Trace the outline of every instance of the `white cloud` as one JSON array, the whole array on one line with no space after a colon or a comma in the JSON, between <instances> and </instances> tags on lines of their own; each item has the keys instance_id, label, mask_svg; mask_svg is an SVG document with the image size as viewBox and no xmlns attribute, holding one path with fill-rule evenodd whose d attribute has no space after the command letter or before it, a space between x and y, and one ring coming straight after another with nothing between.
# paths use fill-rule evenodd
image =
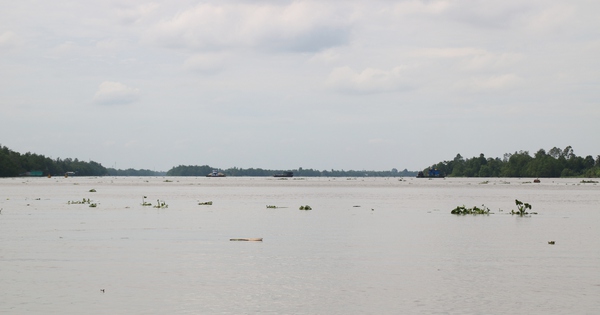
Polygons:
<instances>
[{"instance_id":1,"label":"white cloud","mask_svg":"<svg viewBox=\"0 0 600 315\"><path fill-rule=\"evenodd\" d=\"M100 84L98 90L94 96L95 103L103 105L119 105L132 103L138 100L139 96L139 89L129 87L119 82L105 81Z\"/></svg>"},{"instance_id":2,"label":"white cloud","mask_svg":"<svg viewBox=\"0 0 600 315\"><path fill-rule=\"evenodd\" d=\"M156 3L146 3L141 5L133 6L125 6L121 7L116 10L116 14L120 22L124 24L132 24L136 23L140 21L150 14L155 12L160 6Z\"/></svg>"},{"instance_id":3,"label":"white cloud","mask_svg":"<svg viewBox=\"0 0 600 315\"><path fill-rule=\"evenodd\" d=\"M451 1L420 1L414 0L412 1L403 1L393 6L392 12L396 15L402 15L427 14L429 15L434 14L439 14L443 12L448 9L451 5Z\"/></svg>"},{"instance_id":4,"label":"white cloud","mask_svg":"<svg viewBox=\"0 0 600 315\"><path fill-rule=\"evenodd\" d=\"M517 87L523 84L524 80L516 74L511 73L505 74L486 77L475 77L463 80L457 83L457 87L459 88L477 91L494 90L501 90L513 88Z\"/></svg>"},{"instance_id":5,"label":"white cloud","mask_svg":"<svg viewBox=\"0 0 600 315\"><path fill-rule=\"evenodd\" d=\"M323 51L315 53L308 61L310 63L317 62L328 63L333 62L340 59L340 54L334 50L332 49L328 49Z\"/></svg>"},{"instance_id":6,"label":"white cloud","mask_svg":"<svg viewBox=\"0 0 600 315\"><path fill-rule=\"evenodd\" d=\"M290 51L316 51L347 43L349 36L351 21L342 8L322 2L302 1L295 1L285 5L262 4L258 5L246 4L200 4L190 9L184 11L171 18L162 21L146 33L146 38L160 45L196 51L217 50L236 48L248 48L261 50Z\"/></svg>"},{"instance_id":7,"label":"white cloud","mask_svg":"<svg viewBox=\"0 0 600 315\"><path fill-rule=\"evenodd\" d=\"M5 51L10 51L15 49L21 44L21 40L20 39L14 32L10 31L5 31L1 33L0 34L0 52Z\"/></svg>"},{"instance_id":8,"label":"white cloud","mask_svg":"<svg viewBox=\"0 0 600 315\"><path fill-rule=\"evenodd\" d=\"M528 27L535 31L554 31L567 24L572 23L574 18L577 19L576 10L573 6L563 5L558 5L549 7L537 12L527 19L526 22Z\"/></svg>"},{"instance_id":9,"label":"white cloud","mask_svg":"<svg viewBox=\"0 0 600 315\"><path fill-rule=\"evenodd\" d=\"M403 70L400 66L389 70L384 70L373 68L367 68L362 71L358 72L348 66L344 66L335 69L330 73L326 83L328 87L339 91L355 93L377 93L394 91L407 89L409 87L406 80L403 75Z\"/></svg>"}]
</instances>

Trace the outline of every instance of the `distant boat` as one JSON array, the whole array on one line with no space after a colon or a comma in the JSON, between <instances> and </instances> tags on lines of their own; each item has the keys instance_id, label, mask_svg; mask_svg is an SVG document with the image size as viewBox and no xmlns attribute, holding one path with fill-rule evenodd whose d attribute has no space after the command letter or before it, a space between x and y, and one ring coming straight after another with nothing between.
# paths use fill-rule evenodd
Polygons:
<instances>
[{"instance_id":1,"label":"distant boat","mask_svg":"<svg viewBox=\"0 0 600 315\"><path fill-rule=\"evenodd\" d=\"M289 171L285 171L285 172L278 174L272 175L275 177L293 177L293 172Z\"/></svg>"},{"instance_id":2,"label":"distant boat","mask_svg":"<svg viewBox=\"0 0 600 315\"><path fill-rule=\"evenodd\" d=\"M205 176L208 177L225 177L226 175L222 173L217 171L218 170L214 170L209 174Z\"/></svg>"}]
</instances>

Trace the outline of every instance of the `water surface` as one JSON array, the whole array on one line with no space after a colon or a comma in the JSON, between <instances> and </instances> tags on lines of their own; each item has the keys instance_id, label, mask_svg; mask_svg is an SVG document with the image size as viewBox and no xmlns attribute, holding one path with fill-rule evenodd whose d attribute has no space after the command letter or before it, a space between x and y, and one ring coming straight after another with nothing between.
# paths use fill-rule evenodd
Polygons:
<instances>
[{"instance_id":1,"label":"water surface","mask_svg":"<svg viewBox=\"0 0 600 315\"><path fill-rule=\"evenodd\" d=\"M526 179L311 178L278 179L274 178L92 177L0 179L0 313L13 314L510 314L596 314L600 306L600 184L582 184L580 179L544 179L537 185ZM495 213L487 216L454 216L449 211L458 205L477 206L484 204ZM520 217L509 215L516 199L531 203L538 215ZM169 205L165 210L141 206L143 196L154 205L158 199ZM264 242L230 242L230 238L262 237ZM86 204L67 204L87 197L98 205L94 209ZM299 205L311 205L312 211L298 211ZM197 205L210 200L214 205ZM279 206L272 210L265 205Z\"/></svg>"}]
</instances>

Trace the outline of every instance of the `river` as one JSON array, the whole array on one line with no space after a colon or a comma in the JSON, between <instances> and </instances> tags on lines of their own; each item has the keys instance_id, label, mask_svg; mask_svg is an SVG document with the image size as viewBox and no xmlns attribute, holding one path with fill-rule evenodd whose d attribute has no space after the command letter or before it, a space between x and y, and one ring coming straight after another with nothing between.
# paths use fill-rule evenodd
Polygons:
<instances>
[{"instance_id":1,"label":"river","mask_svg":"<svg viewBox=\"0 0 600 315\"><path fill-rule=\"evenodd\" d=\"M596 314L600 309L600 185L576 179L541 179L541 184L525 178L451 178L441 179L389 178L139 177L63 177L57 178L1 178L0 188L0 313L5 314ZM486 205L493 214L457 216L449 212L460 204L468 207ZM515 208L515 199L530 203L537 214L522 217L509 214ZM263 242L229 241L233 238L263 238ZM78 204L85 199L97 205ZM164 201L166 208L153 208ZM313 210L298 210L308 204ZM199 205L211 200L213 205Z\"/></svg>"}]
</instances>

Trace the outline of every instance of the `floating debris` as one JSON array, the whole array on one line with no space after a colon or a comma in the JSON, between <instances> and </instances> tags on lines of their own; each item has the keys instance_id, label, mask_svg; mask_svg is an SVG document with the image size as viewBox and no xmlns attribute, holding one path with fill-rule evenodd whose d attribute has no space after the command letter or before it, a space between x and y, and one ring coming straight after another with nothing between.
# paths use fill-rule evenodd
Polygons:
<instances>
[{"instance_id":1,"label":"floating debris","mask_svg":"<svg viewBox=\"0 0 600 315\"><path fill-rule=\"evenodd\" d=\"M233 238L229 240L232 241L247 241L262 242L263 240L263 238Z\"/></svg>"},{"instance_id":2,"label":"floating debris","mask_svg":"<svg viewBox=\"0 0 600 315\"><path fill-rule=\"evenodd\" d=\"M209 201L205 202L199 202L198 205L212 205L213 203L212 201Z\"/></svg>"},{"instance_id":3,"label":"floating debris","mask_svg":"<svg viewBox=\"0 0 600 315\"><path fill-rule=\"evenodd\" d=\"M306 206L300 206L299 210L312 210L312 208L308 205L304 205Z\"/></svg>"},{"instance_id":4,"label":"floating debris","mask_svg":"<svg viewBox=\"0 0 600 315\"><path fill-rule=\"evenodd\" d=\"M80 201L68 201L68 204L90 204L91 202L92 201L88 198L89 199L84 198Z\"/></svg>"}]
</instances>

